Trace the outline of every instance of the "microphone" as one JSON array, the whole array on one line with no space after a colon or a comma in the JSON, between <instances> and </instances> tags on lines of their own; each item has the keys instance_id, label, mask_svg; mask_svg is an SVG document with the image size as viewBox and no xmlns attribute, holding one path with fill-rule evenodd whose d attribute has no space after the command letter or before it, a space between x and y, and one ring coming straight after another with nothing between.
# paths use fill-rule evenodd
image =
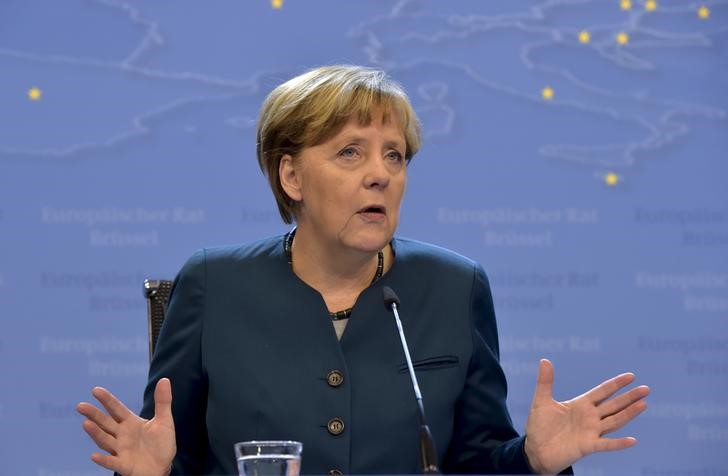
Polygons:
<instances>
[{"instance_id":1,"label":"microphone","mask_svg":"<svg viewBox=\"0 0 728 476\"><path fill-rule=\"evenodd\" d=\"M406 359L407 365L412 383L418 408L420 428L420 445L423 474L441 474L437 464L437 454L434 440L426 421L422 397L412 363L408 346L405 337L401 321L398 312L400 301L395 292L389 286L383 286L383 296L385 307L393 312L399 333L402 346Z\"/></svg>"}]
</instances>

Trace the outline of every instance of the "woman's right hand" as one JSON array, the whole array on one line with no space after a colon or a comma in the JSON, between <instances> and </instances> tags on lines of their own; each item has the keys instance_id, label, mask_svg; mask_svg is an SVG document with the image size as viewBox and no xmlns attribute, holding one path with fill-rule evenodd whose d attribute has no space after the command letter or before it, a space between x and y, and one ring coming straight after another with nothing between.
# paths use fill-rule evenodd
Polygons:
<instances>
[{"instance_id":1,"label":"woman's right hand","mask_svg":"<svg viewBox=\"0 0 728 476\"><path fill-rule=\"evenodd\" d=\"M149 420L144 419L131 412L125 405L106 389L96 386L91 393L105 408L106 412L89 403L83 402L78 404L77 411L86 418L81 425L98 447L109 454L93 453L91 458L96 464L125 476L160 476L169 474L176 451L175 431L171 408L172 397L170 380L162 377L157 383L154 394L155 408L155 416Z\"/></svg>"}]
</instances>

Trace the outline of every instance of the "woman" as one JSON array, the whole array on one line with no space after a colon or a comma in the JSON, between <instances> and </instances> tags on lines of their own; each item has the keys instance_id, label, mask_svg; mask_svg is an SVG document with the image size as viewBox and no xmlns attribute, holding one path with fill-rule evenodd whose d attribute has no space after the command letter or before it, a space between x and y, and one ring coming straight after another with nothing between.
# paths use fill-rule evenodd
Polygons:
<instances>
[{"instance_id":1,"label":"woman","mask_svg":"<svg viewBox=\"0 0 728 476\"><path fill-rule=\"evenodd\" d=\"M97 387L92 392L108 413L86 403L79 404L84 429L107 455L93 454L92 461L125 475L236 473L233 443L252 439L292 439L304 442L302 473L410 474L420 472L416 405L393 319L382 301L382 286L395 288L406 310L403 319L443 472L557 473L591 452L625 448L636 443L632 438L607 439L602 436L623 426L645 409L646 386L609 398L635 379L630 373L618 376L572 400L558 403L552 399L553 367L542 359L525 437L514 431L506 406L506 381L498 360L498 339L489 286L482 266L452 252L419 242L394 237L406 183L407 165L420 146L418 121L403 90L381 72L353 66L330 66L313 70L276 87L263 104L258 126L257 158L271 185L283 220L297 225L291 233L246 245L202 250L191 258L178 275L152 363L141 418L134 415L107 391Z\"/></svg>"}]
</instances>

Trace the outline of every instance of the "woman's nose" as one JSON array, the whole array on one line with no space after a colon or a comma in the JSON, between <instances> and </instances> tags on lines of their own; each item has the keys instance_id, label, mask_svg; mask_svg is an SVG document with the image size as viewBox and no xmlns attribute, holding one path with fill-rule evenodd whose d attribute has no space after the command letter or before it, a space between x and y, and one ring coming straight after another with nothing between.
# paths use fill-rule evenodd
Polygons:
<instances>
[{"instance_id":1,"label":"woman's nose","mask_svg":"<svg viewBox=\"0 0 728 476\"><path fill-rule=\"evenodd\" d=\"M364 180L366 188L376 188L374 187L383 188L389 184L390 178L390 172L386 165L386 159L381 157L374 157L369 160L368 161L366 173Z\"/></svg>"}]
</instances>

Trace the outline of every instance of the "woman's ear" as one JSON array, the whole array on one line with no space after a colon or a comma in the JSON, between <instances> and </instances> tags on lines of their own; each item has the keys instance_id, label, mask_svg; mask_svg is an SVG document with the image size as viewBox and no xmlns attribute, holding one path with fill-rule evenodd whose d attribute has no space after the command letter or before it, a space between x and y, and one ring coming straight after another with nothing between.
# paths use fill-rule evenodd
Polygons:
<instances>
[{"instance_id":1,"label":"woman's ear","mask_svg":"<svg viewBox=\"0 0 728 476\"><path fill-rule=\"evenodd\" d=\"M294 159L289 153L282 156L279 165L279 178L282 188L291 200L298 202L302 200L301 186L300 181L300 176L299 172L294 165Z\"/></svg>"}]
</instances>

